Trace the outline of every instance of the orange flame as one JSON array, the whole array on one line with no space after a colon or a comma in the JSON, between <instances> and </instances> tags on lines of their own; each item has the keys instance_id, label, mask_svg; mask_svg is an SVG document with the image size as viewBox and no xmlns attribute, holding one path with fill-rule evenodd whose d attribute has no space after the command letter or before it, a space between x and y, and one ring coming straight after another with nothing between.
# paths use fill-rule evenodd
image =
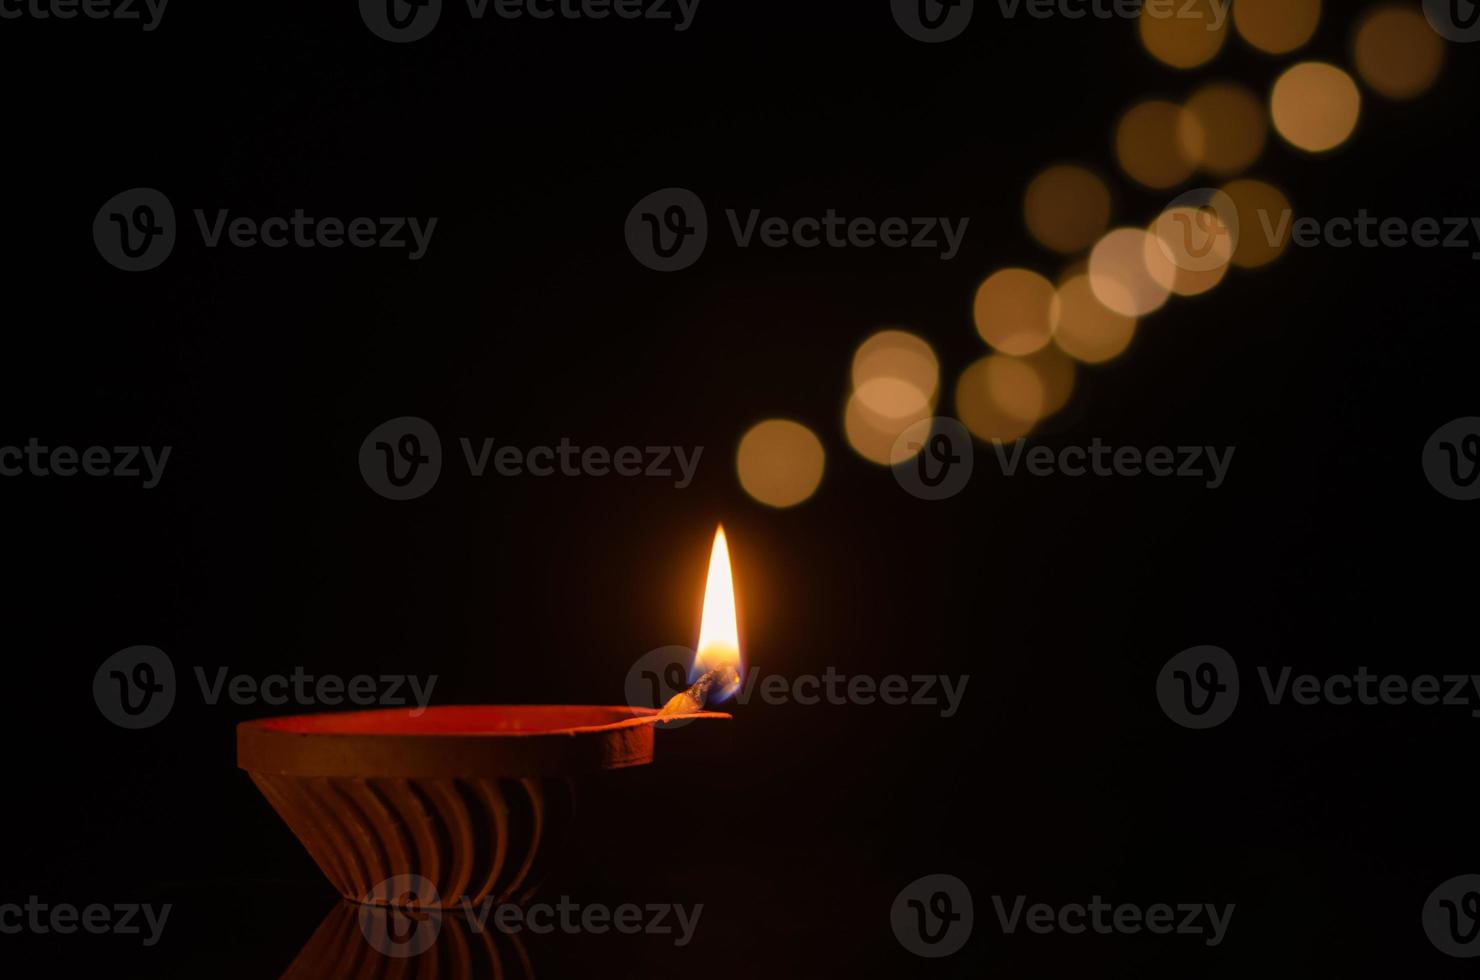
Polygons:
<instances>
[{"instance_id":1,"label":"orange flame","mask_svg":"<svg viewBox=\"0 0 1480 980\"><path fill-rule=\"evenodd\" d=\"M691 675L692 680L711 670L732 667L738 677L742 669L734 585L726 537L722 526L717 529L710 558L697 651ZM733 692L734 685L718 694L725 696Z\"/></svg>"}]
</instances>

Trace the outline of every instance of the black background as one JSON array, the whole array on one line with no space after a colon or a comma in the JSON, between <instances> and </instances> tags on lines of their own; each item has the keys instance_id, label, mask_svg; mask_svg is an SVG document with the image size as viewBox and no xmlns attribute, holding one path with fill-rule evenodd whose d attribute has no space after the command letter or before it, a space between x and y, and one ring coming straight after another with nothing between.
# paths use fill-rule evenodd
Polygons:
<instances>
[{"instance_id":1,"label":"black background","mask_svg":"<svg viewBox=\"0 0 1480 980\"><path fill-rule=\"evenodd\" d=\"M1265 92L1284 64L1232 40L1211 68L1180 74L1150 60L1127 21L1002 20L989 3L960 40L924 46L898 31L884 3L705 0L686 34L650 22L474 22L454 3L428 40L392 46L367 31L353 4L171 4L158 31L81 20L0 22L10 180L3 444L174 446L164 480L0 479L7 529L3 901L174 903L158 947L121 937L0 937L4 962L132 976L278 977L336 897L234 761L234 724L269 710L202 704L189 670L438 673L437 702L621 703L627 667L654 646L693 642L709 541L717 521L729 528L749 664L765 673L970 674L963 708L737 706L733 749L710 765L622 771L589 786L567 864L545 891L587 902L704 902L695 943L678 950L659 937L543 937L529 946L539 976L849 976L1387 974L1461 975L1423 936L1418 911L1435 885L1476 868L1469 712L1458 708L1269 707L1253 695L1256 663L1316 671L1467 672L1473 657L1472 519L1424 481L1419 453L1435 428L1474 411L1476 268L1467 250L1300 250L1149 318L1127 356L1082 374L1073 405L1043 429L1051 441L1238 447L1228 483L1001 478L985 458L968 490L944 503L919 502L846 447L840 421L852 349L882 325L917 329L942 355L946 385L984 350L969 321L972 290L995 267L1060 267L1021 227L1021 191L1042 165L1076 159L1113 174L1112 124L1133 101L1231 77ZM1318 159L1273 142L1252 174L1277 183L1303 215L1480 215L1472 163L1479 72L1473 51L1454 45L1439 85L1411 105L1367 97L1354 141ZM970 216L963 252L736 249L720 234L690 271L649 273L626 252L621 224L638 198L666 186L690 187L710 206L780 214ZM263 217L299 208L317 215L438 215L430 252L204 249L187 218L195 207ZM470 478L454 453L458 435L518 445L704 445L698 480L684 491L657 480ZM1001 935L990 895L1043 901L1236 902L1229 938L1214 950L1194 938ZM827 476L811 502L780 513L750 502L734 478L733 447L750 423L776 414L811 424L828 448ZM1176 651L1217 643L1241 661L1250 693L1228 725L1200 734L1172 726L1153 698L1156 672ZM182 701L157 729L127 733L100 717L89 690L102 659L133 643L162 647L182 672ZM130 186L159 187L181 215L181 243L160 270L129 276L99 259L89 227L103 201ZM400 414L425 417L441 431L450 467L426 498L393 504L366 489L355 456L369 429ZM917 960L895 941L888 907L907 882L940 871L965 879L977 900L976 934L953 960ZM1346 63L1356 4L1329 12L1304 55ZM1165 200L1116 178L1116 221L1144 223Z\"/></svg>"}]
</instances>

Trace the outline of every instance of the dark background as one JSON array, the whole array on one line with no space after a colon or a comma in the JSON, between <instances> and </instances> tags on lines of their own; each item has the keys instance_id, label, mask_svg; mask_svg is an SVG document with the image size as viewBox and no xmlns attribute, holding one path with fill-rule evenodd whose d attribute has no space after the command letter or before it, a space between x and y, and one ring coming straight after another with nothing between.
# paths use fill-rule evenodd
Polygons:
<instances>
[{"instance_id":1,"label":"dark background","mask_svg":"<svg viewBox=\"0 0 1480 980\"><path fill-rule=\"evenodd\" d=\"M1183 75L1152 62L1127 21L1002 20L989 3L960 40L932 47L902 35L883 3L704 0L687 34L646 22L474 22L454 3L428 40L391 46L368 33L353 5L172 4L156 33L111 22L0 22L9 172L6 346L0 444L173 446L158 489L123 480L0 479L6 523L5 827L0 900L174 903L160 946L121 937L0 937L0 961L129 976L278 977L336 897L234 761L234 724L272 711L201 703L190 670L438 673L437 702L621 703L627 667L649 648L694 641L708 542L718 521L730 530L748 662L765 673L971 674L963 710L747 704L736 709L734 748L711 764L623 771L587 787L577 841L544 894L594 902L704 902L696 942L681 950L656 937L546 937L528 944L539 976L1013 976L1301 973L1461 975L1423 936L1418 911L1434 886L1475 867L1471 717L1459 708L1270 708L1253 695L1256 663L1316 671L1468 672L1473 656L1472 516L1425 483L1419 452L1439 425L1475 412L1476 270L1467 250L1300 250L1148 319L1127 356L1081 375L1074 403L1043 430L1059 441L1238 446L1228 484L1214 493L1191 481L1003 479L987 464L959 497L925 504L848 450L839 424L853 347L881 325L917 329L942 355L945 385L985 350L969 323L972 289L1000 265L1060 266L1021 227L1021 191L1041 166L1068 158L1113 173L1112 122L1133 101L1228 76L1265 92L1283 64L1232 40L1211 68ZM1309 158L1274 141L1252 174L1279 184L1302 215L1475 215L1475 53L1454 45L1439 86L1407 106L1366 96L1358 135L1333 157ZM963 252L735 249L718 230L699 265L673 276L648 272L626 252L621 224L639 197L675 184L698 192L716 222L728 206L779 214L971 216ZM460 435L511 444L704 445L698 480L682 492L659 480L470 478L454 453ZM427 258L374 250L205 250L187 221L194 207L251 215L438 215ZM1022 893L1033 901L1236 902L1229 938L1211 951L1193 937L1002 936L989 897ZM773 414L811 424L829 450L824 484L805 506L777 513L743 495L731 461L744 429ZM1245 666L1249 695L1224 727L1200 734L1174 727L1156 705L1153 680L1168 656L1198 643L1223 645ZM162 647L182 674L181 702L157 729L127 733L102 719L88 692L100 661L134 643ZM395 504L368 491L355 463L365 433L395 415L422 415L442 432L449 468L426 498ZM131 276L105 265L91 243L92 215L117 191L157 186L181 215L181 243L161 269ZM904 884L937 871L965 879L977 901L976 935L953 960L917 960L894 940L887 911ZM1341 4L1302 55L1346 63L1355 5ZM1144 223L1166 199L1116 180L1116 221Z\"/></svg>"}]
</instances>

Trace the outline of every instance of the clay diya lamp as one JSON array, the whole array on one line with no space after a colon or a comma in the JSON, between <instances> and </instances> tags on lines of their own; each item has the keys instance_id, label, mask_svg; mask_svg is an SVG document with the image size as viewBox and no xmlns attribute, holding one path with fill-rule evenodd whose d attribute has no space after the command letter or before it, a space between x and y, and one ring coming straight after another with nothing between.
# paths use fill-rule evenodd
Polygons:
<instances>
[{"instance_id":1,"label":"clay diya lamp","mask_svg":"<svg viewBox=\"0 0 1480 980\"><path fill-rule=\"evenodd\" d=\"M657 730L676 722L729 720L730 715L702 709L708 698L729 696L740 684L740 660L733 587L723 530L718 532L711 556L693 685L660 710L623 706L441 706L293 716L244 722L237 728L237 760L344 899L369 906L452 908L466 902L521 902L530 895L573 812L575 780L597 772L650 764L655 760ZM664 740L693 738L688 730L665 732Z\"/></svg>"},{"instance_id":2,"label":"clay diya lamp","mask_svg":"<svg viewBox=\"0 0 1480 980\"><path fill-rule=\"evenodd\" d=\"M522 901L538 882L542 865L573 813L574 779L601 771L651 764L655 758L658 711L628 707L546 706L449 706L296 716L245 722L238 727L238 761L342 896L356 902L388 906L406 898L386 882L423 882L414 901L424 906L451 907L464 900ZM702 711L669 714L672 721L729 719L727 714Z\"/></svg>"}]
</instances>

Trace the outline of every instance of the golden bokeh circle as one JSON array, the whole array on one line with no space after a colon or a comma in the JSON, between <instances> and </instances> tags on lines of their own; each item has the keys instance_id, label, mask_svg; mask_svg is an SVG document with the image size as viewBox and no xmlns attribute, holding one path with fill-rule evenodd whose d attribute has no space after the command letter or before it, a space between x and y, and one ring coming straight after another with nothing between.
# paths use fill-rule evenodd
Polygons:
<instances>
[{"instance_id":1,"label":"golden bokeh circle","mask_svg":"<svg viewBox=\"0 0 1480 980\"><path fill-rule=\"evenodd\" d=\"M1283 193L1268 183L1254 179L1239 179L1225 185L1220 189L1234 204L1237 211L1239 232L1232 258L1233 265L1243 268L1257 268L1275 261L1288 247L1294 218L1290 203Z\"/></svg>"},{"instance_id":2,"label":"golden bokeh circle","mask_svg":"<svg viewBox=\"0 0 1480 980\"><path fill-rule=\"evenodd\" d=\"M1179 140L1186 158L1197 158L1202 169L1219 177L1230 177L1242 172L1256 162L1266 146L1269 128L1265 108L1259 97L1246 86L1227 82L1215 82L1198 89L1185 104L1187 113L1179 130Z\"/></svg>"},{"instance_id":3,"label":"golden bokeh circle","mask_svg":"<svg viewBox=\"0 0 1480 980\"><path fill-rule=\"evenodd\" d=\"M1133 339L1137 325L1136 317L1122 315L1106 307L1096 296L1087 275L1072 277L1059 288L1056 299L1056 327L1054 342L1065 354L1083 363L1096 364L1108 361L1123 353Z\"/></svg>"},{"instance_id":4,"label":"golden bokeh circle","mask_svg":"<svg viewBox=\"0 0 1480 980\"><path fill-rule=\"evenodd\" d=\"M1366 14L1358 27L1353 46L1353 56L1357 72L1368 86L1387 98L1400 101L1414 98L1431 88L1439 76L1445 58L1444 41L1430 26L1421 11L1406 6L1390 4L1375 9Z\"/></svg>"},{"instance_id":5,"label":"golden bokeh circle","mask_svg":"<svg viewBox=\"0 0 1480 980\"><path fill-rule=\"evenodd\" d=\"M998 271L986 279L978 289L973 303L973 317L978 333L992 347L1005 353L1022 356L1041 349L1049 343L1052 333L1052 307L1054 287L1046 278L1029 270L1014 268Z\"/></svg>"},{"instance_id":6,"label":"golden bokeh circle","mask_svg":"<svg viewBox=\"0 0 1480 980\"><path fill-rule=\"evenodd\" d=\"M1140 317L1156 311L1167 302L1170 290L1153 278L1146 264L1148 232L1138 228L1121 228L1108 233L1092 250L1089 262L1088 282L1092 292L1102 305L1123 317Z\"/></svg>"},{"instance_id":7,"label":"golden bokeh circle","mask_svg":"<svg viewBox=\"0 0 1480 980\"><path fill-rule=\"evenodd\" d=\"M744 434L737 449L736 464L741 486L753 499L774 508L788 508L804 502L814 494L821 482L825 463L825 454L821 441L811 429L797 422L786 419L768 419L755 425Z\"/></svg>"},{"instance_id":8,"label":"golden bokeh circle","mask_svg":"<svg viewBox=\"0 0 1480 980\"><path fill-rule=\"evenodd\" d=\"M1127 175L1142 185L1155 189L1165 189L1186 181L1201 161L1205 142L1202 127L1196 116L1182 106L1163 100L1149 100L1135 105L1122 116L1116 126L1115 149L1118 164Z\"/></svg>"},{"instance_id":9,"label":"golden bokeh circle","mask_svg":"<svg viewBox=\"0 0 1480 980\"><path fill-rule=\"evenodd\" d=\"M1034 427L1034 422L1015 417L1002 407L1000 394L994 391L994 383L1000 383L1001 369L992 367L992 362L1004 358L1000 355L992 355L978 360L964 370L958 379L955 391L955 411L958 418L974 436L985 441L1013 441L1028 435Z\"/></svg>"},{"instance_id":10,"label":"golden bokeh circle","mask_svg":"<svg viewBox=\"0 0 1480 980\"><path fill-rule=\"evenodd\" d=\"M1334 149L1346 141L1355 130L1361 112L1361 95L1356 83L1348 73L1331 64L1311 61L1298 64L1290 68L1277 79L1271 95L1271 111L1276 130L1290 143L1300 149L1319 153Z\"/></svg>"},{"instance_id":11,"label":"golden bokeh circle","mask_svg":"<svg viewBox=\"0 0 1480 980\"><path fill-rule=\"evenodd\" d=\"M1268 54L1286 54L1299 48L1309 41L1318 27L1321 14L1321 0L1234 0L1232 13L1235 27L1240 36L1252 46Z\"/></svg>"},{"instance_id":12,"label":"golden bokeh circle","mask_svg":"<svg viewBox=\"0 0 1480 980\"><path fill-rule=\"evenodd\" d=\"M1144 3L1138 22L1140 38L1147 51L1158 60L1174 68L1191 69L1206 64L1216 56L1226 41L1228 30L1226 14L1228 0L1177 0L1171 3Z\"/></svg>"},{"instance_id":13,"label":"golden bokeh circle","mask_svg":"<svg viewBox=\"0 0 1480 980\"><path fill-rule=\"evenodd\" d=\"M1025 194L1024 211L1027 227L1033 238L1049 249L1064 254L1073 254L1087 249L1108 229L1111 212L1111 195L1103 180L1085 167L1064 164L1046 168L1031 181Z\"/></svg>"}]
</instances>

